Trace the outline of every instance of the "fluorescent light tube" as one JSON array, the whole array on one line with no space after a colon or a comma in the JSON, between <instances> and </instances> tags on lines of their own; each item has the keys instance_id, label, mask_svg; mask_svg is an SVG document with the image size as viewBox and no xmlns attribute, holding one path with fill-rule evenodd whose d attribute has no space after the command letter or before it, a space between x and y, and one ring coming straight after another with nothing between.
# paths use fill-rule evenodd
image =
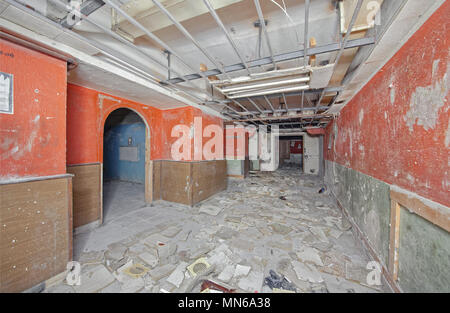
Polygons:
<instances>
[{"instance_id":1,"label":"fluorescent light tube","mask_svg":"<svg viewBox=\"0 0 450 313\"><path fill-rule=\"evenodd\" d=\"M240 93L228 96L228 98L232 99L250 97L255 96L266 95L276 93L288 92L309 89L309 85L304 85L300 86L290 87L265 90L258 91L245 93Z\"/></svg>"},{"instance_id":2,"label":"fluorescent light tube","mask_svg":"<svg viewBox=\"0 0 450 313\"><path fill-rule=\"evenodd\" d=\"M298 83L305 82L309 81L309 77L301 77L299 78L284 80L275 81L249 85L233 87L221 89L222 93L234 92L243 90L247 90L257 88L270 87L274 86L283 85L294 83Z\"/></svg>"}]
</instances>

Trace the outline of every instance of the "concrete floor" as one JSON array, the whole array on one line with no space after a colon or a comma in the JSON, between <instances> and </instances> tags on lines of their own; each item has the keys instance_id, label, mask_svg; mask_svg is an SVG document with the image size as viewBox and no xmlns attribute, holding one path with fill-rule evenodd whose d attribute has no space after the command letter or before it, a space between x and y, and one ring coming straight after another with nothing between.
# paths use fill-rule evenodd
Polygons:
<instances>
[{"instance_id":1,"label":"concrete floor","mask_svg":"<svg viewBox=\"0 0 450 313\"><path fill-rule=\"evenodd\" d=\"M342 219L341 213L329 195L317 193L322 186L321 180L303 175L298 170L287 167L274 172L256 172L244 180L230 179L228 189L192 208L181 205L160 201L151 206L146 205L139 185L121 182L113 182L105 186L105 223L91 232L76 235L74 239L74 259L82 264L81 285L72 287L64 282L48 287L45 292L200 292L199 277L194 278L186 268L199 258L204 258L210 266L201 276L240 292L275 292L265 282L270 270L286 277L283 287L298 292L377 292L389 290L384 286L367 286L366 279L369 270L365 269L370 260L361 244L352 234L348 221Z\"/></svg>"}]
</instances>

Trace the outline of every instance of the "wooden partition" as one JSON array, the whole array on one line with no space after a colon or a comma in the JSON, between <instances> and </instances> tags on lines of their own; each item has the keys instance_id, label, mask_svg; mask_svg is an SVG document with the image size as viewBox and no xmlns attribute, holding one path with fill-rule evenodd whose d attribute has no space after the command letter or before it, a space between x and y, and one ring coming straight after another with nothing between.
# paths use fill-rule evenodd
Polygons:
<instances>
[{"instance_id":1,"label":"wooden partition","mask_svg":"<svg viewBox=\"0 0 450 313\"><path fill-rule=\"evenodd\" d=\"M86 225L96 221L102 221L102 165L99 163L92 163L90 164L84 164L67 166L67 172L73 174L73 212L74 228Z\"/></svg>"},{"instance_id":2,"label":"wooden partition","mask_svg":"<svg viewBox=\"0 0 450 313\"><path fill-rule=\"evenodd\" d=\"M192 206L199 202L204 200L218 192L226 189L227 185L226 160L202 161L192 162L161 160L154 160L151 167L152 169L153 200L162 200L184 204Z\"/></svg>"},{"instance_id":3,"label":"wooden partition","mask_svg":"<svg viewBox=\"0 0 450 313\"><path fill-rule=\"evenodd\" d=\"M30 288L66 270L67 262L72 259L72 178L70 174L50 177L34 179L9 183L0 184L0 292L20 292Z\"/></svg>"}]
</instances>

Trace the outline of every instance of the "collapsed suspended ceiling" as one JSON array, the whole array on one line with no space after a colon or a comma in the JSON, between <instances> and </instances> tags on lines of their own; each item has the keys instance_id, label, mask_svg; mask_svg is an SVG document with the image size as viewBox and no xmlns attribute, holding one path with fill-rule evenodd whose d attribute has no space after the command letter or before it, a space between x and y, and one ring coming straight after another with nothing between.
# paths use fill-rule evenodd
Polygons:
<instances>
[{"instance_id":1,"label":"collapsed suspended ceiling","mask_svg":"<svg viewBox=\"0 0 450 313\"><path fill-rule=\"evenodd\" d=\"M71 0L0 0L0 36L28 41L51 53L60 53L72 63L68 75L69 82L132 100L161 109L168 109L191 105L211 114L246 124L279 124L283 128L324 127L387 61L443 1L397 0L346 0L342 1L322 0Z\"/></svg>"}]
</instances>

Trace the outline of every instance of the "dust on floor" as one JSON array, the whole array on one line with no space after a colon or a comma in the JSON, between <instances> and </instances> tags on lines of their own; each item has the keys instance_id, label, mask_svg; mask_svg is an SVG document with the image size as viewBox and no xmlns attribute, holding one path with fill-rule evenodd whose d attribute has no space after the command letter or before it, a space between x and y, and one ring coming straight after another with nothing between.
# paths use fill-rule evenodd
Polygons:
<instances>
[{"instance_id":1,"label":"dust on floor","mask_svg":"<svg viewBox=\"0 0 450 313\"><path fill-rule=\"evenodd\" d=\"M109 220L102 226L90 232L77 235L74 239L74 259L81 263L81 285L68 286L65 281L47 288L44 292L191 292L227 290L238 292L387 292L386 286L369 286L367 282L369 258L360 242L352 234L350 225L342 216L340 211L327 192L317 193L324 186L321 179L302 175L299 170L281 169L275 172L254 172L245 180L230 179L228 189L192 208L181 205L160 201L150 206L133 203L134 209ZM116 201L127 208L130 187L123 187L124 194L116 197Z\"/></svg>"}]
</instances>

